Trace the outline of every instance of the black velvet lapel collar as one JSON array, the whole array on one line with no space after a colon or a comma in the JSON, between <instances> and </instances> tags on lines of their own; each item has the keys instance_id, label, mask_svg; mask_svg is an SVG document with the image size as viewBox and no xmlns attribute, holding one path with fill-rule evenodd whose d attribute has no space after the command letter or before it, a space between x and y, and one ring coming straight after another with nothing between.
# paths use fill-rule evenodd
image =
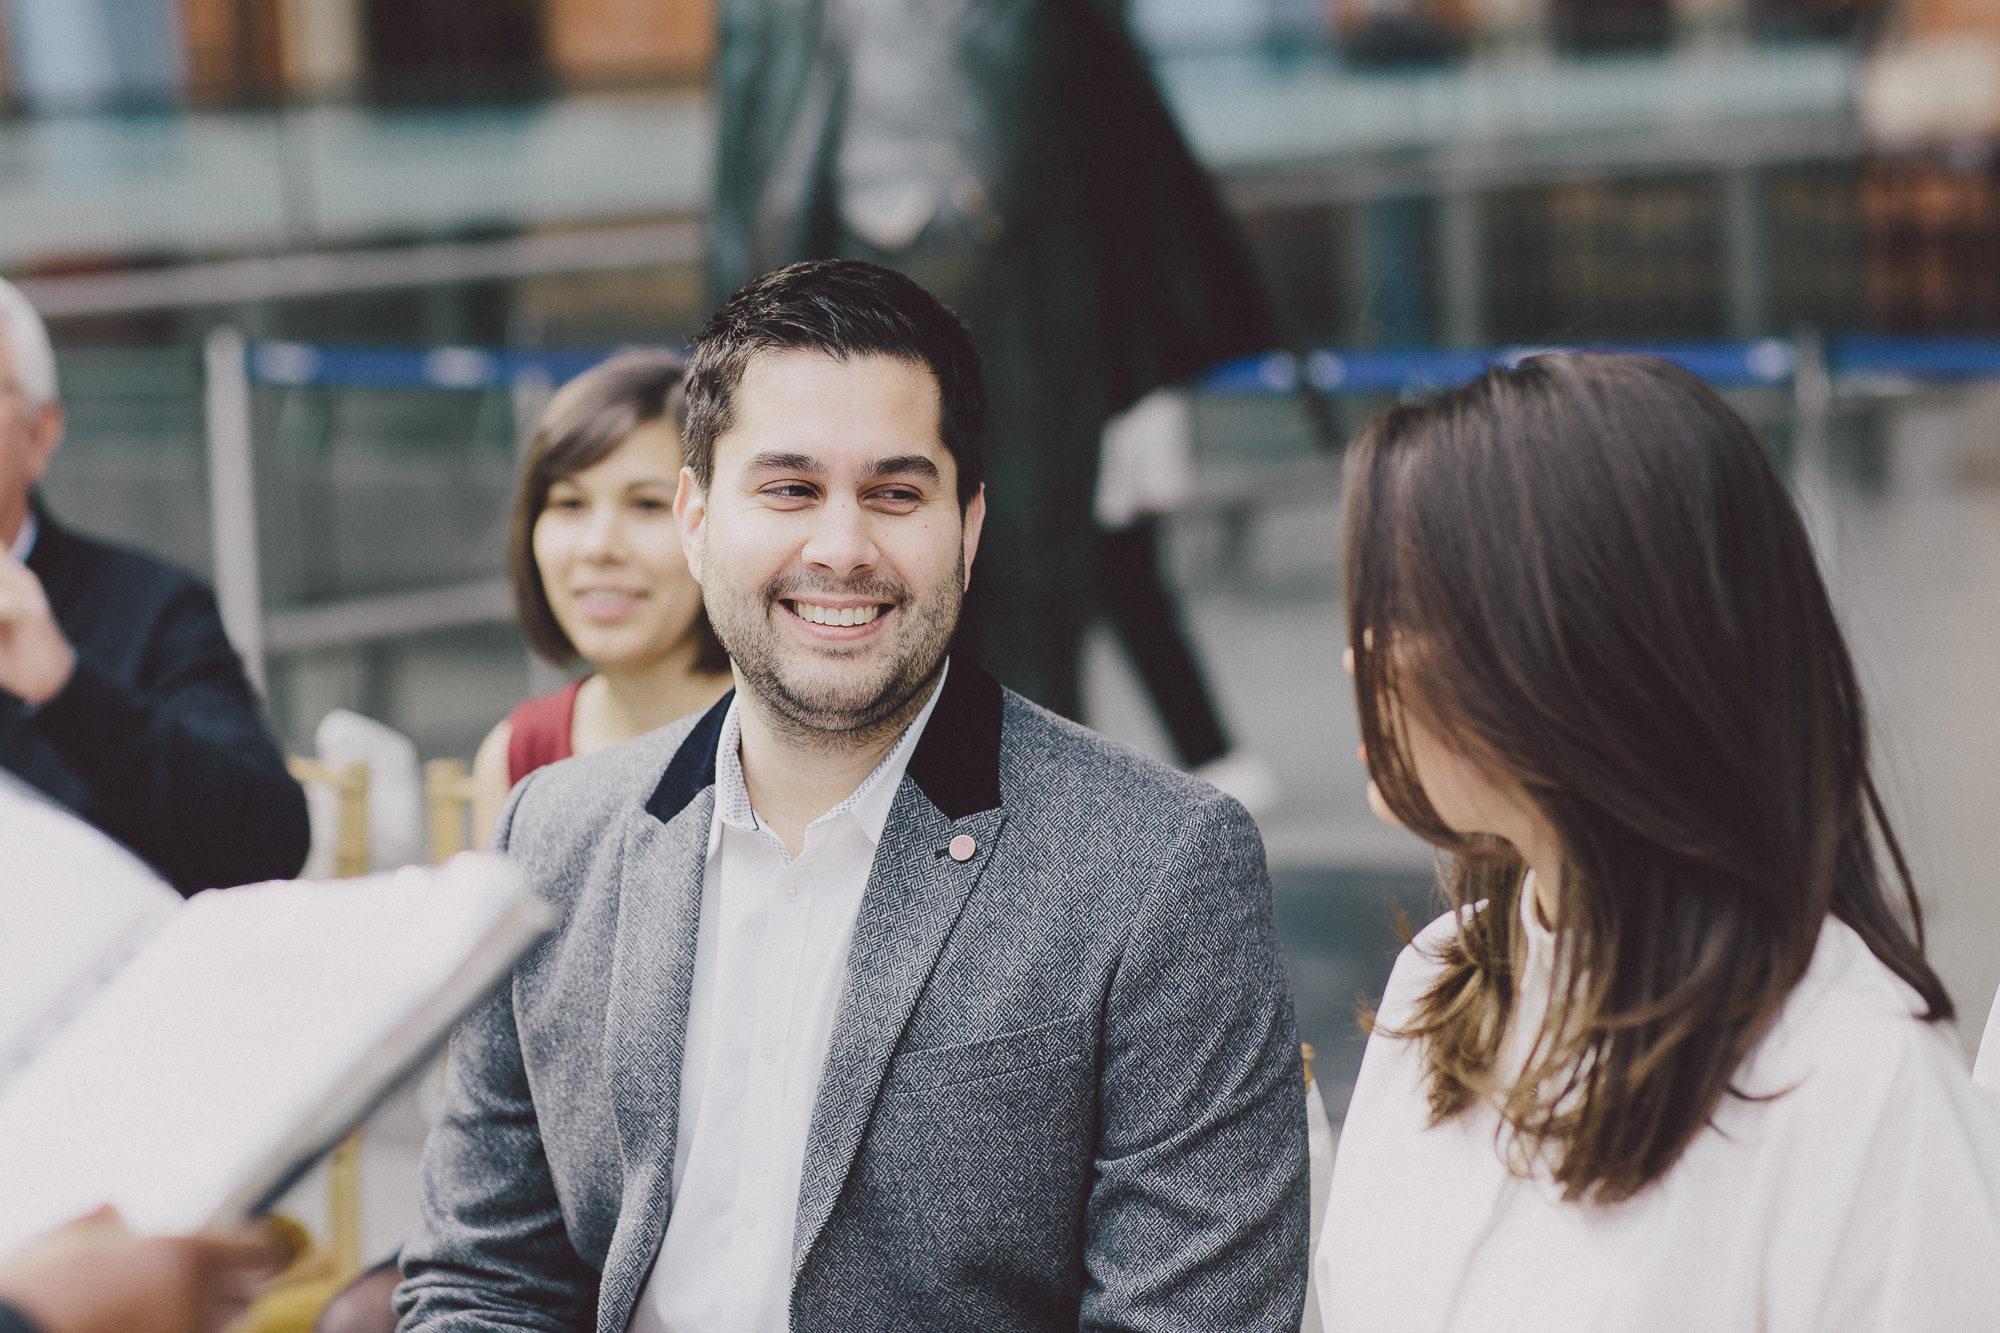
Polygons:
<instances>
[{"instance_id":1,"label":"black velvet lapel collar","mask_svg":"<svg viewBox=\"0 0 2000 1333\"><path fill-rule=\"evenodd\" d=\"M733 690L724 695L702 718L677 750L660 782L646 804L646 809L662 823L668 823L686 807L702 789L716 781L716 756L724 718L734 697Z\"/></svg>"},{"instance_id":2,"label":"black velvet lapel collar","mask_svg":"<svg viewBox=\"0 0 2000 1333\"><path fill-rule=\"evenodd\" d=\"M999 682L971 660L953 660L943 690L905 772L948 819L955 821L1002 804L999 776L999 758L1002 738L1003 696Z\"/></svg>"},{"instance_id":3,"label":"black velvet lapel collar","mask_svg":"<svg viewBox=\"0 0 2000 1333\"><path fill-rule=\"evenodd\" d=\"M948 819L955 820L1002 805L999 774L1003 708L1002 688L991 675L971 661L954 661L941 695L905 771ZM663 823L671 821L704 788L715 783L716 760L723 720L734 695L733 691L715 704L681 743L645 808Z\"/></svg>"}]
</instances>

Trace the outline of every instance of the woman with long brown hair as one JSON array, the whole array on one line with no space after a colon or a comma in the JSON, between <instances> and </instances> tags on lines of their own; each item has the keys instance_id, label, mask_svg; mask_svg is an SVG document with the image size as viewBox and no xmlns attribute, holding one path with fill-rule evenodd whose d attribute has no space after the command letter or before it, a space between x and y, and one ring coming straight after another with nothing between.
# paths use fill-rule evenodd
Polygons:
<instances>
[{"instance_id":1,"label":"woman with long brown hair","mask_svg":"<svg viewBox=\"0 0 2000 1333\"><path fill-rule=\"evenodd\" d=\"M1853 668L1801 521L1757 439L1717 395L1676 367L1634 356L1542 356L1377 420L1350 451L1344 524L1349 647L1372 802L1442 850L1451 908L1406 947L1384 995L1342 1133L1315 1277L1327 1330L1392 1330L1968 1330L2000 1328L2000 1113L1971 1087L1945 989L1925 959L1916 893L1868 771L1866 722Z\"/></svg>"}]
</instances>

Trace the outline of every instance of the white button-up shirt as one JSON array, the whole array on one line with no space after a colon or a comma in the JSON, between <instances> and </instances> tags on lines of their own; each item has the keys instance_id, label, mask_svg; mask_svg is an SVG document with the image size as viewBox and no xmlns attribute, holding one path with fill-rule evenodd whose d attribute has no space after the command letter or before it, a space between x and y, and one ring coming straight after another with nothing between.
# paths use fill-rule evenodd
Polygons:
<instances>
[{"instance_id":1,"label":"white button-up shirt","mask_svg":"<svg viewBox=\"0 0 2000 1333\"><path fill-rule=\"evenodd\" d=\"M739 698L724 715L716 761L716 798L709 839L681 1079L672 1212L661 1250L628 1326L632 1333L785 1333L788 1327L795 1214L809 1127L845 979L852 932L891 803L943 686L939 685L892 751L852 795L807 827L802 854L795 860L751 807L741 766Z\"/></svg>"},{"instance_id":2,"label":"white button-up shirt","mask_svg":"<svg viewBox=\"0 0 2000 1333\"><path fill-rule=\"evenodd\" d=\"M1457 921L1444 915L1404 950L1387 987L1343 1127L1314 1272L1324 1330L1333 1333L1782 1333L1968 1333L2000 1324L2000 1117L1971 1085L1952 1025L1920 1022L1921 1001L1844 923L1826 918L1810 963L1769 1032L1738 1068L1712 1117L1660 1179L1627 1201L1606 1205L1567 1202L1542 1161L1513 1171L1493 1104L1480 1101L1440 1125L1431 1119L1422 1044L1385 1034L1412 1026ZM1518 978L1522 1013L1534 1024L1554 992L1557 943L1521 893L1527 958ZM1510 1033L1503 1072L1527 1054Z\"/></svg>"}]
</instances>

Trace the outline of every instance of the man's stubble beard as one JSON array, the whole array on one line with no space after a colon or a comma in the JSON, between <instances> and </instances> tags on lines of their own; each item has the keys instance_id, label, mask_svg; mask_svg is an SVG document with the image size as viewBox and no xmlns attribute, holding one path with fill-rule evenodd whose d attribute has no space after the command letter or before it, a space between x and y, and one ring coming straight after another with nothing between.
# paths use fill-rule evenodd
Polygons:
<instances>
[{"instance_id":1,"label":"man's stubble beard","mask_svg":"<svg viewBox=\"0 0 2000 1333\"><path fill-rule=\"evenodd\" d=\"M963 607L966 568L962 546L951 576L919 600L905 586L875 579L841 581L777 577L754 594L742 594L726 576L712 596L705 581L703 601L713 628L745 686L792 743L817 749L849 750L900 732L921 708L946 656ZM871 597L894 606L893 617L911 619L898 632L902 651L878 663L873 677L849 685L798 679L817 665L806 659L806 673L795 670L801 659L781 653L777 616L788 615L778 601L816 594ZM704 571L719 571L711 549L704 552Z\"/></svg>"}]
</instances>

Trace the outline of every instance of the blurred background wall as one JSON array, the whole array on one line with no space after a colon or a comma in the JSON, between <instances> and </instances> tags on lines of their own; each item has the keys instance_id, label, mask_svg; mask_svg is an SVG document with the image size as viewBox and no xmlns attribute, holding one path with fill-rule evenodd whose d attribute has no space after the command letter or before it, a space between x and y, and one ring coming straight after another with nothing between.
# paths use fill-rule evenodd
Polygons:
<instances>
[{"instance_id":1,"label":"blurred background wall","mask_svg":"<svg viewBox=\"0 0 2000 1333\"><path fill-rule=\"evenodd\" d=\"M492 350L676 342L704 317L702 225L712 165L706 67L715 39L710 0L0 0L0 266L50 315L72 427L45 494L70 523L210 569L201 344L214 327L238 328L264 358L252 401L271 719L298 752L329 708L353 707L412 735L424 756L468 756L488 727L549 674L530 663L499 582L514 455L546 387L487 374ZM1244 227L1297 345L1372 349L1909 333L2000 336L2000 0L1131 0L1127 8L1189 137ZM1873 694L1889 788L1931 903L1934 948L1976 1034L2000 975L2000 913L1990 889L2000 827L2000 390L1976 376L1945 382L1856 374L1831 386L1828 564ZM1208 392L1197 403L1198 500L1167 525L1167 553L1228 716L1280 772L1285 795L1263 822L1308 1037L1358 1051L1348 1013L1386 963L1389 906L1423 910L1428 853L1367 817L1338 654L1337 473L1292 397ZM1157 754L1168 747L1109 640L1091 647L1087 696L1092 723ZM356 344L429 349L423 381L408 387L328 388L310 373L314 349ZM1733 391L1780 461L1792 459L1799 400L1784 386ZM1359 394L1333 404L1347 430L1388 400Z\"/></svg>"}]
</instances>

